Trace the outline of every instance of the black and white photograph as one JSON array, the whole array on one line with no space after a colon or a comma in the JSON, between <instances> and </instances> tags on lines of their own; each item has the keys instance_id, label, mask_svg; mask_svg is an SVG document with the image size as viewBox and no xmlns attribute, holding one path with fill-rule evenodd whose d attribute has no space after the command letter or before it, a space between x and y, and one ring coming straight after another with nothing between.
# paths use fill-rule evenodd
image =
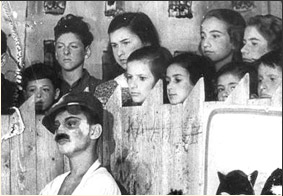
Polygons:
<instances>
[{"instance_id":1,"label":"black and white photograph","mask_svg":"<svg viewBox=\"0 0 283 196\"><path fill-rule=\"evenodd\" d=\"M283 61L282 38L282 1L1 1L1 195L282 195L282 67Z\"/></svg>"}]
</instances>

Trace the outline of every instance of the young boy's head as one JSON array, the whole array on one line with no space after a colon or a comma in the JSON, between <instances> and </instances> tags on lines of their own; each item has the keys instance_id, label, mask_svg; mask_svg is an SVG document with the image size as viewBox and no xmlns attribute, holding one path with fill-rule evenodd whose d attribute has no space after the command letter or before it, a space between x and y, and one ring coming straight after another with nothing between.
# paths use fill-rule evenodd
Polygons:
<instances>
[{"instance_id":1,"label":"young boy's head","mask_svg":"<svg viewBox=\"0 0 283 196\"><path fill-rule=\"evenodd\" d=\"M57 76L53 69L48 65L46 65L42 63L38 63L30 66L26 68L23 72L23 85L24 89L25 99L27 99L34 94L35 96L35 105L36 113L43 113L48 109L49 109L54 102L54 101L58 99L60 90L59 89L59 81Z\"/></svg>"},{"instance_id":2,"label":"young boy's head","mask_svg":"<svg viewBox=\"0 0 283 196\"><path fill-rule=\"evenodd\" d=\"M240 81L245 75L247 73L249 73L250 79L250 92L251 96L255 94L256 94L256 88L257 90L256 83L257 73L255 68L251 66L247 65L243 63L237 63L233 62L227 64L223 67L217 72L216 81L216 86L217 100L220 101L225 101L230 94Z\"/></svg>"},{"instance_id":3,"label":"young boy's head","mask_svg":"<svg viewBox=\"0 0 283 196\"><path fill-rule=\"evenodd\" d=\"M282 52L279 50L275 51L273 51L266 54L261 57L260 62L258 69L258 94L260 98L271 98L275 92L282 82Z\"/></svg>"},{"instance_id":4,"label":"young boy's head","mask_svg":"<svg viewBox=\"0 0 283 196\"><path fill-rule=\"evenodd\" d=\"M159 79L163 79L165 74L166 69L172 57L170 52L166 48L158 47L148 46L139 49L133 52L129 57L127 62L127 66L126 75L130 93L132 98L133 102L137 104L142 104L156 83Z\"/></svg>"}]
</instances>

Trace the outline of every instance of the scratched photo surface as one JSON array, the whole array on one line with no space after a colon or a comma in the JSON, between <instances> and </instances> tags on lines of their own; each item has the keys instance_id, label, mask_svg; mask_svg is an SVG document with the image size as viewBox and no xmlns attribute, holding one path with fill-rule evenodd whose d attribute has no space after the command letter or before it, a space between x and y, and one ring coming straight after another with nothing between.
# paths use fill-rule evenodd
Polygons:
<instances>
[{"instance_id":1,"label":"scratched photo surface","mask_svg":"<svg viewBox=\"0 0 283 196\"><path fill-rule=\"evenodd\" d=\"M108 27L114 16L126 12L143 12L149 16L158 31L161 45L169 50L173 56L188 52L200 55L201 30L200 26L205 14L212 9L225 8L239 12L246 21L252 16L272 14L282 19L282 1L277 1L14 1L1 1L1 30L7 34L7 53L5 61L1 61L1 77L15 84L15 92L10 98L12 106L7 113L1 113L1 195L37 195L45 186L59 175L70 171L69 159L59 153L54 137L42 124L43 115L36 113L35 95L23 100L23 85L22 70L33 64L41 62L51 66L58 75L62 69L56 59L54 28L61 17L70 14L81 16L90 26L94 39L89 47L91 54L84 62L84 68L97 79L110 82L113 86L109 85L100 101L104 104L103 125L103 133L99 140L98 147L99 159L104 167L109 171L118 184L122 194L141 195L156 195L179 194L189 195L242 194L282 194L282 83L278 88L272 98L260 99L251 99L247 90L250 86L248 75L241 79L238 85L224 102L206 100L204 78L199 79L183 103L174 105L169 104L164 94L166 90L166 82L161 80L157 82L143 103L138 106L127 106L123 100L129 96L127 88L117 88L118 84L112 82L111 77L121 72L121 66L116 63L109 45ZM5 88L1 85L2 96Z\"/></svg>"}]
</instances>

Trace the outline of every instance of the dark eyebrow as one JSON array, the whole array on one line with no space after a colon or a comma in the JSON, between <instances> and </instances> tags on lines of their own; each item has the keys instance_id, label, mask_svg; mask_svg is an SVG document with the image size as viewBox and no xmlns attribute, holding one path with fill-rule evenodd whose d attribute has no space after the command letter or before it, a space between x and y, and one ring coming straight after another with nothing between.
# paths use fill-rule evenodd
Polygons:
<instances>
[{"instance_id":1,"label":"dark eyebrow","mask_svg":"<svg viewBox=\"0 0 283 196\"><path fill-rule=\"evenodd\" d=\"M67 117L65 120L73 119L77 119L81 120L81 118L74 116L69 116L71 117Z\"/></svg>"},{"instance_id":2,"label":"dark eyebrow","mask_svg":"<svg viewBox=\"0 0 283 196\"><path fill-rule=\"evenodd\" d=\"M223 34L223 32L217 30L213 30L209 32L212 33L218 33Z\"/></svg>"},{"instance_id":3,"label":"dark eyebrow","mask_svg":"<svg viewBox=\"0 0 283 196\"><path fill-rule=\"evenodd\" d=\"M118 41L121 42L128 41L129 39L130 38L125 38L121 40ZM115 42L110 42L110 44L118 44Z\"/></svg>"},{"instance_id":4,"label":"dark eyebrow","mask_svg":"<svg viewBox=\"0 0 283 196\"><path fill-rule=\"evenodd\" d=\"M260 39L255 38L251 38L248 40L255 41L260 41Z\"/></svg>"},{"instance_id":5,"label":"dark eyebrow","mask_svg":"<svg viewBox=\"0 0 283 196\"><path fill-rule=\"evenodd\" d=\"M125 39L120 40L120 42L127 41L129 40L129 38L125 38Z\"/></svg>"},{"instance_id":6,"label":"dark eyebrow","mask_svg":"<svg viewBox=\"0 0 283 196\"><path fill-rule=\"evenodd\" d=\"M229 85L238 85L238 83L234 82L230 82Z\"/></svg>"},{"instance_id":7,"label":"dark eyebrow","mask_svg":"<svg viewBox=\"0 0 283 196\"><path fill-rule=\"evenodd\" d=\"M174 74L173 77L182 76L184 75L181 74Z\"/></svg>"}]
</instances>

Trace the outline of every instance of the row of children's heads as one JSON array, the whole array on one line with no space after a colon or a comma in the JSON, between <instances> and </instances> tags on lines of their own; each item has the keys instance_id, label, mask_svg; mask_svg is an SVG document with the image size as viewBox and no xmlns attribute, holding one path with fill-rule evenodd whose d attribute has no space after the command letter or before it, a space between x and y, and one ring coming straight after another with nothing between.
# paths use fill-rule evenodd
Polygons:
<instances>
[{"instance_id":1,"label":"row of children's heads","mask_svg":"<svg viewBox=\"0 0 283 196\"><path fill-rule=\"evenodd\" d=\"M139 13L132 13L128 12L117 16L112 20L109 26L108 31L110 42L109 42L111 50L116 62L125 69L127 59L131 53L135 50L145 46L150 46L159 47L159 37L157 31L150 18L146 14L138 12ZM71 15L73 14L68 14L60 19L54 29L55 39L56 43L55 50L55 54L56 58L63 69L64 69L64 64L63 60L66 53L71 52L72 46L70 43L77 43L77 47L81 49L80 55L82 60L89 57L90 53L89 48L94 38L90 30L90 25L84 21L82 17Z\"/></svg>"},{"instance_id":2,"label":"row of children's heads","mask_svg":"<svg viewBox=\"0 0 283 196\"><path fill-rule=\"evenodd\" d=\"M217 72L216 77L216 92L218 101L225 101L230 94L236 87L242 78L247 74L249 74L250 82L249 90L250 92L250 97L253 98L259 97L260 98L272 98L276 91L282 83L282 66L283 62L281 50L274 50L263 55L257 62L257 63L252 65L247 63L241 62L232 62L225 65Z\"/></svg>"},{"instance_id":3,"label":"row of children's heads","mask_svg":"<svg viewBox=\"0 0 283 196\"><path fill-rule=\"evenodd\" d=\"M183 103L186 99L200 78L203 77L204 79L206 94L206 98L212 100L213 85L212 83L215 73L212 67L212 63L208 58L192 53L182 53L174 57L171 54L166 48L160 47L147 46L136 50L129 56L126 66L126 70L125 74L127 79L132 100L136 104L141 104L148 96L158 80L163 80L163 82L166 87L166 91L165 96L168 96L169 102L173 104Z\"/></svg>"},{"instance_id":4,"label":"row of children's heads","mask_svg":"<svg viewBox=\"0 0 283 196\"><path fill-rule=\"evenodd\" d=\"M216 9L208 12L204 17L201 23L201 31L200 52L205 56L209 58L214 62L217 71L225 64L232 61L242 61L242 57L245 62L253 62L268 52L274 50L281 48L282 42L282 20L272 15L258 15L249 19L247 24L242 16L238 12L228 9ZM160 41L158 33L150 18L145 13L134 13L128 12L116 16L111 22L108 28L108 32L112 53L116 61L122 68L126 69L126 62L131 53L135 50L145 46L160 46ZM64 42L64 39L58 39L65 34L73 34L84 47L88 49L93 40L93 36L90 30L90 26L80 17L69 14L61 18L54 29L56 43Z\"/></svg>"},{"instance_id":5,"label":"row of children's heads","mask_svg":"<svg viewBox=\"0 0 283 196\"><path fill-rule=\"evenodd\" d=\"M210 58L216 65L216 69L219 70L222 66L228 62L235 61L253 62L259 59L263 55L270 51L277 50L282 48L282 19L279 18L272 15L258 15L250 18L246 23L243 17L236 11L225 9L215 9L217 10L212 10L207 13L201 23L201 35L200 50L202 54Z\"/></svg>"},{"instance_id":6,"label":"row of children's heads","mask_svg":"<svg viewBox=\"0 0 283 196\"><path fill-rule=\"evenodd\" d=\"M138 49L131 54L128 59L126 71L126 76L133 101L140 104L144 101L158 80L160 79L166 82L167 95L170 103L175 104L183 103L187 98L200 78L204 78L206 100L212 100L225 101L230 94L244 76L249 73L250 81L249 89L251 98L271 98L282 83L282 50L271 51L261 57L256 66L242 62L231 62L225 65L216 73L212 67L212 63L209 58L192 53L181 53L173 58L167 49L149 46ZM217 94L217 98L213 97Z\"/></svg>"},{"instance_id":7,"label":"row of children's heads","mask_svg":"<svg viewBox=\"0 0 283 196\"><path fill-rule=\"evenodd\" d=\"M279 86L282 82L282 51L273 51L266 54L260 59L260 63L257 68L243 63L229 63L222 67L216 75L211 67L211 62L208 58L192 53L185 53L172 57L169 51L165 48L148 46L139 49L133 52L129 57L125 74L128 82L131 96L134 103L139 104L143 103L150 93L158 80L163 79L166 83L167 95L171 104L176 104L183 103L187 98L199 79L203 77L205 82L206 98L210 99L214 90L213 76L216 76L216 82L217 100L221 101L225 101L230 94L247 72L250 77L250 89L251 95L257 95L262 98L271 98ZM49 66L39 63L26 68L23 74L23 83L26 98L35 95L36 101L36 108L37 112L46 111L59 96L59 80L56 73Z\"/></svg>"}]
</instances>

